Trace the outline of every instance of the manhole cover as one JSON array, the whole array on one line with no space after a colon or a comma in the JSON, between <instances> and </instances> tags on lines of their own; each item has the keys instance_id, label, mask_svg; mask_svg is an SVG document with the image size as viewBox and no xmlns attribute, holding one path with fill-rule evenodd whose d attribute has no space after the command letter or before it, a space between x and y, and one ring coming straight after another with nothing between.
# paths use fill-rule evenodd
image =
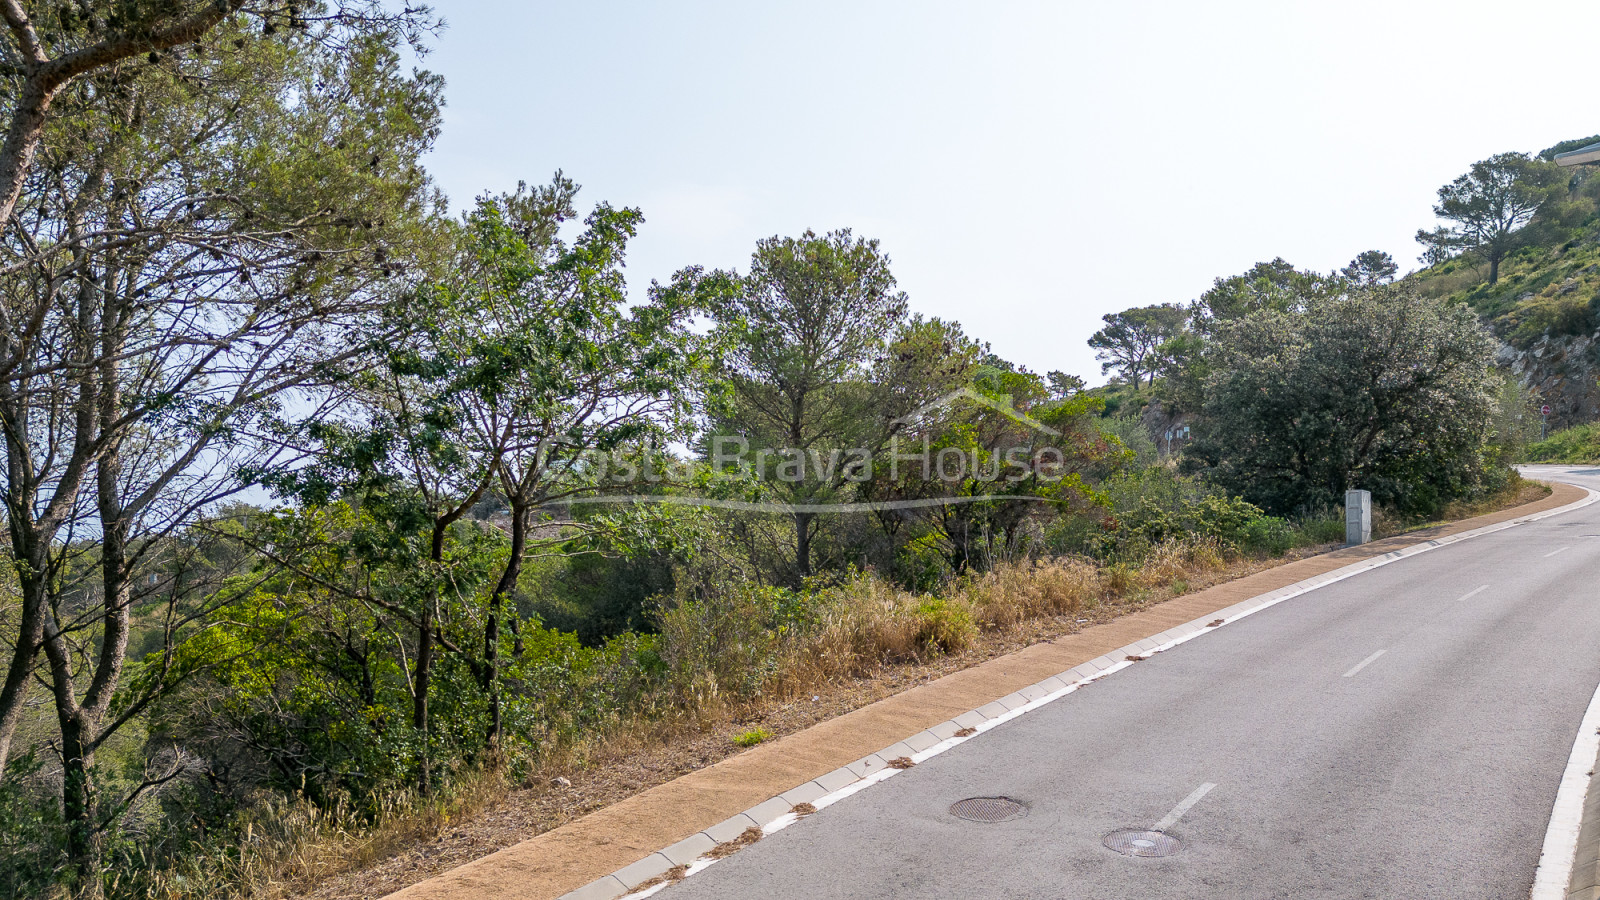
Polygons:
<instances>
[{"instance_id":1,"label":"manhole cover","mask_svg":"<svg viewBox=\"0 0 1600 900\"><path fill-rule=\"evenodd\" d=\"M949 807L951 814L966 820L984 823L999 823L1023 817L1027 814L1027 807L1017 801L1004 797L979 797L961 800Z\"/></svg>"},{"instance_id":2,"label":"manhole cover","mask_svg":"<svg viewBox=\"0 0 1600 900\"><path fill-rule=\"evenodd\" d=\"M1108 834L1103 840L1104 846L1123 855L1137 857L1165 857L1176 853L1181 847L1181 843L1177 838L1162 832L1133 829L1123 829Z\"/></svg>"}]
</instances>

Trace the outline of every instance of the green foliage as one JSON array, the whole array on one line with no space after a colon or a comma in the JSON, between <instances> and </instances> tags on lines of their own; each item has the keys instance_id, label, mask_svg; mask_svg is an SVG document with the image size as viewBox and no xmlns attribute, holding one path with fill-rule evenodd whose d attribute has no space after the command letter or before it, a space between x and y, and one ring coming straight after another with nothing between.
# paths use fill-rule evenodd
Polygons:
<instances>
[{"instance_id":1,"label":"green foliage","mask_svg":"<svg viewBox=\"0 0 1600 900\"><path fill-rule=\"evenodd\" d=\"M1556 431L1544 440L1533 443L1527 447L1522 461L1533 463L1591 464L1600 463L1600 423L1590 423Z\"/></svg>"},{"instance_id":2,"label":"green foliage","mask_svg":"<svg viewBox=\"0 0 1600 900\"><path fill-rule=\"evenodd\" d=\"M1249 535L1263 531L1250 532L1251 524L1265 517L1261 509L1239 498L1207 493L1198 497L1185 496L1186 491L1181 489L1161 498L1160 493L1137 496L1135 504L1117 513L1119 543L1133 542L1149 547L1166 541L1191 535L1203 535L1216 538L1230 545L1239 546L1250 544Z\"/></svg>"},{"instance_id":3,"label":"green foliage","mask_svg":"<svg viewBox=\"0 0 1600 900\"><path fill-rule=\"evenodd\" d=\"M1236 276L1215 278L1214 285L1195 302L1194 319L1201 332L1209 332L1215 324L1234 320L1248 315L1267 312L1288 313L1301 311L1315 301L1337 294L1343 288L1338 279L1308 270L1299 270L1281 258L1259 263L1246 272Z\"/></svg>"},{"instance_id":4,"label":"green foliage","mask_svg":"<svg viewBox=\"0 0 1600 900\"><path fill-rule=\"evenodd\" d=\"M1120 380L1113 380L1104 385L1089 389L1083 393L1100 401L1102 405L1101 414L1103 418L1124 420L1137 422L1151 400L1150 392L1141 392L1132 385Z\"/></svg>"},{"instance_id":5,"label":"green foliage","mask_svg":"<svg viewBox=\"0 0 1600 900\"><path fill-rule=\"evenodd\" d=\"M930 597L919 603L915 610L916 624L915 641L923 650L941 653L956 652L968 646L977 635L977 627L969 607L943 598Z\"/></svg>"},{"instance_id":6,"label":"green foliage","mask_svg":"<svg viewBox=\"0 0 1600 900\"><path fill-rule=\"evenodd\" d=\"M923 415L895 435L889 453L901 454L910 446L922 459L904 467L880 460L868 486L872 499L921 503L920 511L910 515L939 538L952 574L960 575L975 567L981 570L1001 559L1025 556L1037 535L1036 522L1095 504L1096 496L1090 480L1125 461L1123 452L1094 424L1102 402L1088 392L1054 400L1042 377L991 357L975 374L969 394L950 398L935 415ZM1047 455L1052 459L1048 471L1029 462Z\"/></svg>"},{"instance_id":7,"label":"green foliage","mask_svg":"<svg viewBox=\"0 0 1600 900\"><path fill-rule=\"evenodd\" d=\"M1340 270L1340 275L1357 287L1368 287L1391 282L1399 271L1398 266L1390 254L1379 250L1369 250L1361 253L1346 266Z\"/></svg>"},{"instance_id":8,"label":"green foliage","mask_svg":"<svg viewBox=\"0 0 1600 900\"><path fill-rule=\"evenodd\" d=\"M38 752L29 752L9 761L4 773L0 775L0 894L9 897L45 897L67 882L71 874L65 850L59 800L50 796L35 780L42 764Z\"/></svg>"},{"instance_id":9,"label":"green foliage","mask_svg":"<svg viewBox=\"0 0 1600 900\"><path fill-rule=\"evenodd\" d=\"M1159 458L1159 450L1156 443L1151 437L1148 430L1137 418L1101 418L1095 423L1101 432L1109 438L1115 438L1132 457L1126 463L1132 468L1142 470L1156 465Z\"/></svg>"},{"instance_id":10,"label":"green foliage","mask_svg":"<svg viewBox=\"0 0 1600 900\"><path fill-rule=\"evenodd\" d=\"M1228 550L1277 556L1293 548L1343 540L1342 512L1337 511L1288 520L1265 514L1260 508L1236 496L1225 495L1196 477L1179 475L1166 467L1131 471L1108 482L1110 532L1090 535L1076 548L1105 559L1140 560L1154 547L1198 537L1214 540Z\"/></svg>"},{"instance_id":11,"label":"green foliage","mask_svg":"<svg viewBox=\"0 0 1600 900\"><path fill-rule=\"evenodd\" d=\"M1556 155L1585 147L1600 142L1600 134L1589 137L1564 141L1544 150L1537 154L1537 158L1546 161L1553 161Z\"/></svg>"},{"instance_id":12,"label":"green foliage","mask_svg":"<svg viewBox=\"0 0 1600 900\"><path fill-rule=\"evenodd\" d=\"M1279 514L1341 502L1348 487L1371 489L1376 501L1420 513L1484 487L1486 465L1482 451L1489 436L1494 405L1493 344L1470 311L1392 287L1379 287L1342 299L1313 301L1301 312L1268 311L1245 316L1218 329L1209 348L1212 370L1206 381L1204 412L1186 462L1225 489Z\"/></svg>"},{"instance_id":13,"label":"green foliage","mask_svg":"<svg viewBox=\"0 0 1600 900\"><path fill-rule=\"evenodd\" d=\"M807 624L813 611L802 593L783 588L746 584L727 585L702 599L666 601L660 609L657 648L674 702L684 708L713 708L723 698L748 698L756 695L778 674L780 659Z\"/></svg>"},{"instance_id":14,"label":"green foliage","mask_svg":"<svg viewBox=\"0 0 1600 900\"><path fill-rule=\"evenodd\" d=\"M1563 185L1554 185L1530 222L1516 233L1516 247L1501 261L1498 283L1490 283L1487 270L1472 256L1439 261L1406 280L1421 293L1471 305L1486 321L1498 337L1516 347L1525 348L1546 335L1589 335L1596 330L1596 298L1600 296L1600 181L1591 165L1562 173Z\"/></svg>"},{"instance_id":15,"label":"green foliage","mask_svg":"<svg viewBox=\"0 0 1600 900\"><path fill-rule=\"evenodd\" d=\"M1117 370L1123 379L1137 389L1142 376L1152 380L1161 367L1160 348L1184 329L1188 319L1188 311L1176 304L1157 304L1104 315L1105 327L1089 338L1088 345L1097 351L1097 358L1102 360L1102 373Z\"/></svg>"},{"instance_id":16,"label":"green foliage","mask_svg":"<svg viewBox=\"0 0 1600 900\"><path fill-rule=\"evenodd\" d=\"M755 746L772 738L774 734L763 726L755 726L735 736L732 741L737 746L746 748Z\"/></svg>"},{"instance_id":17,"label":"green foliage","mask_svg":"<svg viewBox=\"0 0 1600 900\"><path fill-rule=\"evenodd\" d=\"M966 382L982 350L953 323L907 316L906 296L899 290L877 240L858 239L847 229L819 236L809 230L797 238L769 238L759 242L747 275L690 272L679 278L709 312L714 325L712 340L722 353L706 397L711 423L704 436L706 457L721 471L725 442L740 447L738 462L782 501L801 507L849 500L869 473L860 454L879 451L896 431L900 418ZM789 571L776 574L779 580L795 586L814 573L813 548L830 522L814 510L799 508L793 514L793 550ZM803 463L812 452L835 462L823 470ZM784 477L785 466L798 463L804 477Z\"/></svg>"},{"instance_id":18,"label":"green foliage","mask_svg":"<svg viewBox=\"0 0 1600 900\"><path fill-rule=\"evenodd\" d=\"M1281 556L1295 545L1295 533L1289 522L1280 518L1263 515L1257 515L1246 521L1240 529L1239 544L1244 548L1277 556Z\"/></svg>"}]
</instances>

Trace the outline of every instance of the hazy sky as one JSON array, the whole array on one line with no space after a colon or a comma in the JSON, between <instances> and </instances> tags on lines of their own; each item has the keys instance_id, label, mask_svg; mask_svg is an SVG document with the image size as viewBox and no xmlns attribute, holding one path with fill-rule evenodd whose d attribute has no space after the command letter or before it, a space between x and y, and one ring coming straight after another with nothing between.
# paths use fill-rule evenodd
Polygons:
<instances>
[{"instance_id":1,"label":"hazy sky","mask_svg":"<svg viewBox=\"0 0 1600 900\"><path fill-rule=\"evenodd\" d=\"M1367 248L1387 249L1407 270L1416 264L1415 230L1431 224L1435 190L1475 160L1506 149L1530 152L1600 131L1594 84L1600 5L1593 2L1011 2L539 2L434 0L450 26L425 64L448 79L445 131L430 166L455 205L563 170L584 187L579 202L639 206L646 218L627 265L634 292L688 264L744 268L758 237L846 227L881 240L914 310L959 321L1003 356L1039 371L1061 369L1102 381L1087 340L1106 311L1196 297L1214 279L1279 255L1302 267L1332 270Z\"/></svg>"}]
</instances>

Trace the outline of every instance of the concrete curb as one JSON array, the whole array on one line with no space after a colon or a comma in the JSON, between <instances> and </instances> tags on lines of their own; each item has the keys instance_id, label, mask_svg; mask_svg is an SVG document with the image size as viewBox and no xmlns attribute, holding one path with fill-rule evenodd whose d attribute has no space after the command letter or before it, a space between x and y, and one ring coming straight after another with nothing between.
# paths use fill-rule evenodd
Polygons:
<instances>
[{"instance_id":1,"label":"concrete curb","mask_svg":"<svg viewBox=\"0 0 1600 900\"><path fill-rule=\"evenodd\" d=\"M1574 862L1564 895L1570 900L1600 900L1600 772L1596 772L1600 767L1591 760L1591 775L1582 815L1582 824L1577 836L1574 851Z\"/></svg>"},{"instance_id":2,"label":"concrete curb","mask_svg":"<svg viewBox=\"0 0 1600 900\"><path fill-rule=\"evenodd\" d=\"M803 818L792 811L797 804L808 803L819 810L902 772L887 761L903 756L918 764L1011 720L1060 699L1086 685L1230 623L1325 586L1431 550L1589 506L1600 500L1600 494L1582 487L1586 497L1563 506L1423 542L1357 562L1235 604L1220 611L1177 626L1060 673L928 729L774 797L720 823L600 879L561 896L560 900L614 900L621 896L648 897L667 885L655 880L680 864L690 876L720 860L703 854L754 825L769 835ZM1600 822L1590 822L1591 848L1596 856L1590 872L1600 872ZM1600 813L1600 792L1590 791L1589 799ZM1573 895L1600 898L1600 887L1592 894Z\"/></svg>"}]
</instances>

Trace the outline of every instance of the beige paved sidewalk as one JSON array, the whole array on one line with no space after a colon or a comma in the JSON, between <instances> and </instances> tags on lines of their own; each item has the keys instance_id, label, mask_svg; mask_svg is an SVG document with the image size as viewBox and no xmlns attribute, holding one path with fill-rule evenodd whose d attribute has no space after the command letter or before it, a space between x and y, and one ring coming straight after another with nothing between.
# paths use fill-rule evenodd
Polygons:
<instances>
[{"instance_id":1,"label":"beige paved sidewalk","mask_svg":"<svg viewBox=\"0 0 1600 900\"><path fill-rule=\"evenodd\" d=\"M1555 483L1546 499L1491 514L1297 561L1166 602L1123 618L974 666L690 773L562 826L392 894L393 900L552 900L738 814L777 795L949 719L1137 641L1254 597L1356 562L1437 538L1562 506L1584 498L1583 489Z\"/></svg>"}]
</instances>

